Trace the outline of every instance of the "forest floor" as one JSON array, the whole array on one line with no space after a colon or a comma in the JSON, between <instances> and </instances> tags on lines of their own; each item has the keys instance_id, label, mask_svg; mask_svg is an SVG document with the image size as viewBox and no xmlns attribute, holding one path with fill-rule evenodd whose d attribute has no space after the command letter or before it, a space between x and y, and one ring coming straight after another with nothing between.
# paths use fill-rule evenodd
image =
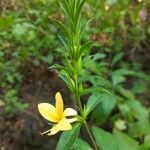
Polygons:
<instances>
[{"instance_id":1,"label":"forest floor","mask_svg":"<svg viewBox=\"0 0 150 150\"><path fill-rule=\"evenodd\" d=\"M68 91L62 81L57 77L57 73L55 72L49 72L46 67L47 66L29 66L26 68L28 68L24 73L24 77L20 90L19 94L20 92L19 98L20 98L25 102L29 104L29 106L27 110L18 110L14 116L12 117L7 117L4 113L3 109L0 109L0 150L53 150L55 149L58 138L60 133L54 136L48 137L50 136L41 136L40 133L41 132L48 130L50 127L47 122L40 115L37 109L37 105L42 102L46 102L54 104L55 100L54 99L55 93L59 91L62 93L65 105L65 106L70 104Z\"/></svg>"}]
</instances>

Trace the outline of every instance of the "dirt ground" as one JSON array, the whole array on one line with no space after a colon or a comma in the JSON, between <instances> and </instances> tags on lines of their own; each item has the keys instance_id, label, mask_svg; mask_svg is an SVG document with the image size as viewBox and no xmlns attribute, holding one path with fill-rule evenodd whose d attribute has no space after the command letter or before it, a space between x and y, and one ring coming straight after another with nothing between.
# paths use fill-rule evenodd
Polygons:
<instances>
[{"instance_id":1,"label":"dirt ground","mask_svg":"<svg viewBox=\"0 0 150 150\"><path fill-rule=\"evenodd\" d=\"M37 110L37 105L41 102L46 102L53 103L54 105L55 99L54 101L54 96L57 91L59 91L62 93L65 104L66 105L70 104L68 91L62 81L57 77L57 73L55 71L51 72L48 71L46 67L40 66L29 66L27 70L26 69L24 73L24 77L19 94L20 93L19 97L25 102L29 103L29 106L27 110L20 111L18 110L15 115L14 117L8 118L7 117L4 113L2 108L0 108L0 150L53 150L55 149L58 138L60 133L54 136L48 137L50 136L41 136L39 132L41 131L41 132L45 131L50 128L47 121L42 118Z\"/></svg>"}]
</instances>

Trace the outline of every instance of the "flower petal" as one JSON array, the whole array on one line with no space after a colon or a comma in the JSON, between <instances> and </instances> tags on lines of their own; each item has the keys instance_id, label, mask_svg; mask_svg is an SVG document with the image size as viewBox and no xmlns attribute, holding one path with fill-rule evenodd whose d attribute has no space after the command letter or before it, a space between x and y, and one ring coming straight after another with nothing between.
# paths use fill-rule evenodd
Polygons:
<instances>
[{"instance_id":1,"label":"flower petal","mask_svg":"<svg viewBox=\"0 0 150 150\"><path fill-rule=\"evenodd\" d=\"M78 120L77 118L70 118L72 119L66 119L70 122L68 123L72 123Z\"/></svg>"},{"instance_id":2,"label":"flower petal","mask_svg":"<svg viewBox=\"0 0 150 150\"><path fill-rule=\"evenodd\" d=\"M62 97L60 93L58 91L55 96L56 102L55 106L58 114L60 115L58 116L62 116L63 112L64 107L63 109L64 106Z\"/></svg>"},{"instance_id":3,"label":"flower petal","mask_svg":"<svg viewBox=\"0 0 150 150\"><path fill-rule=\"evenodd\" d=\"M55 134L60 131L60 130L57 125L57 124L53 126L50 132L51 133L46 134L50 136Z\"/></svg>"},{"instance_id":4,"label":"flower petal","mask_svg":"<svg viewBox=\"0 0 150 150\"><path fill-rule=\"evenodd\" d=\"M41 103L38 105L38 109L41 115L47 120L53 122L58 122L59 121L59 117L57 113L56 108L52 105L48 103Z\"/></svg>"},{"instance_id":5,"label":"flower petal","mask_svg":"<svg viewBox=\"0 0 150 150\"><path fill-rule=\"evenodd\" d=\"M66 116L73 116L77 115L77 113L74 109L70 108L68 108L64 110L63 115Z\"/></svg>"},{"instance_id":6,"label":"flower petal","mask_svg":"<svg viewBox=\"0 0 150 150\"><path fill-rule=\"evenodd\" d=\"M65 118L63 119L59 122L58 127L61 131L68 130L72 129L72 127L68 120L68 119Z\"/></svg>"},{"instance_id":7,"label":"flower petal","mask_svg":"<svg viewBox=\"0 0 150 150\"><path fill-rule=\"evenodd\" d=\"M68 120L65 118L63 119L57 124L52 127L51 132L47 135L51 136L49 135L53 135L60 131L63 131L72 129L72 127Z\"/></svg>"}]
</instances>

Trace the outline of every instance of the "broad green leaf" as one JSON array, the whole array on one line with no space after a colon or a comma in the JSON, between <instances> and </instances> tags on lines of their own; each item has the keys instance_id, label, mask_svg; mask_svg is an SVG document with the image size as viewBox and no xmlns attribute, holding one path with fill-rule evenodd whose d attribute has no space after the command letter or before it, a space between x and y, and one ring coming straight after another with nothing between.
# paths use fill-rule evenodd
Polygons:
<instances>
[{"instance_id":1,"label":"broad green leaf","mask_svg":"<svg viewBox=\"0 0 150 150\"><path fill-rule=\"evenodd\" d=\"M142 137L144 135L150 135L150 122L149 121L145 121L141 120L143 121L139 121L135 123L134 122L131 126L130 124L129 127L128 133L133 137L137 138L138 137Z\"/></svg>"},{"instance_id":2,"label":"broad green leaf","mask_svg":"<svg viewBox=\"0 0 150 150\"><path fill-rule=\"evenodd\" d=\"M125 77L125 76L118 74L115 72L113 72L112 76L111 76L114 87L115 86L120 83L124 82L126 78Z\"/></svg>"},{"instance_id":3,"label":"broad green leaf","mask_svg":"<svg viewBox=\"0 0 150 150\"><path fill-rule=\"evenodd\" d=\"M120 103L118 105L119 110L124 117L128 120L133 121L134 118L133 117L131 113L130 112L130 108L126 105L128 104Z\"/></svg>"},{"instance_id":4,"label":"broad green leaf","mask_svg":"<svg viewBox=\"0 0 150 150\"><path fill-rule=\"evenodd\" d=\"M132 138L126 134L119 131L115 129L114 129L113 133L115 138L116 138L116 139L118 146L118 150L139 150L140 148L138 142L136 141Z\"/></svg>"},{"instance_id":5,"label":"broad green leaf","mask_svg":"<svg viewBox=\"0 0 150 150\"><path fill-rule=\"evenodd\" d=\"M131 70L124 68L122 69L118 69L114 71L113 71L111 76L112 80L114 86L118 85L119 83L123 83L125 80L127 75L130 76L128 75L132 76L135 75L135 72Z\"/></svg>"},{"instance_id":6,"label":"broad green leaf","mask_svg":"<svg viewBox=\"0 0 150 150\"><path fill-rule=\"evenodd\" d=\"M103 53L95 53L97 54L93 55L93 61L94 61L105 58L107 56Z\"/></svg>"},{"instance_id":7,"label":"broad green leaf","mask_svg":"<svg viewBox=\"0 0 150 150\"><path fill-rule=\"evenodd\" d=\"M76 150L92 150L92 149L89 144L85 141L81 139L77 138L74 143L71 149Z\"/></svg>"},{"instance_id":8,"label":"broad green leaf","mask_svg":"<svg viewBox=\"0 0 150 150\"><path fill-rule=\"evenodd\" d=\"M93 111L92 115L97 122L104 122L109 116L116 104L116 97L107 93L104 93L103 96L103 101L97 105Z\"/></svg>"},{"instance_id":9,"label":"broad green leaf","mask_svg":"<svg viewBox=\"0 0 150 150\"><path fill-rule=\"evenodd\" d=\"M130 109L131 113L136 119L141 120L148 120L149 118L149 113L147 109L146 111L146 108L141 105L139 101L135 100L128 100L126 103Z\"/></svg>"},{"instance_id":10,"label":"broad green leaf","mask_svg":"<svg viewBox=\"0 0 150 150\"><path fill-rule=\"evenodd\" d=\"M135 97L132 91L130 90L128 90L122 87L123 86L118 86L117 88L119 93L123 96L128 99L134 99Z\"/></svg>"},{"instance_id":11,"label":"broad green leaf","mask_svg":"<svg viewBox=\"0 0 150 150\"><path fill-rule=\"evenodd\" d=\"M85 114L87 115L100 103L103 99L103 94L94 94L91 96L90 97L88 100L88 103L87 101L85 112L86 110Z\"/></svg>"},{"instance_id":12,"label":"broad green leaf","mask_svg":"<svg viewBox=\"0 0 150 150\"><path fill-rule=\"evenodd\" d=\"M61 136L57 145L56 150L70 150L72 146L77 138L80 130L81 124L77 123L79 124L74 125L72 129L68 131L64 131Z\"/></svg>"},{"instance_id":13,"label":"broad green leaf","mask_svg":"<svg viewBox=\"0 0 150 150\"><path fill-rule=\"evenodd\" d=\"M101 150L111 150L109 149L114 150L118 150L116 141L114 137L111 133L108 132L103 130L103 129L95 127L93 127L92 132L93 130L93 134L95 138L97 144Z\"/></svg>"}]
</instances>

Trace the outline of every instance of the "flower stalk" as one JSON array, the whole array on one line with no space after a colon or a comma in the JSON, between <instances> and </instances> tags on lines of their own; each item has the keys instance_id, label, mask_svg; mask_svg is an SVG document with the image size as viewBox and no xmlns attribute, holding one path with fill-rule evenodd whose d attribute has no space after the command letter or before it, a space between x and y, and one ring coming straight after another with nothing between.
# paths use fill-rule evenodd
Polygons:
<instances>
[{"instance_id":1,"label":"flower stalk","mask_svg":"<svg viewBox=\"0 0 150 150\"><path fill-rule=\"evenodd\" d=\"M84 51L92 45L92 42L88 42L84 44L81 44L81 41L84 30L87 23L88 22L84 23L81 19L81 13L83 5L85 1L86 0L59 0L59 2L65 16L65 20L64 23L62 23L58 21L53 18L50 18L53 23L58 26L61 30L64 36L60 36L60 38L66 50L67 50L65 54L66 54L64 64L63 66L57 65L57 69L58 68L61 70L60 75L72 93L75 97L75 100L77 104L77 108L78 108L81 115L81 116L76 117L84 124L86 128L92 143L95 150L97 150L97 146L87 124L86 120L87 116L86 117L85 109L82 105L81 100L81 95L83 91L82 79L80 76L82 69L83 60L82 60L84 52ZM66 125L68 120L64 117L65 118L58 120L56 126L52 126L58 133L59 124L63 125L62 124L62 119L63 119L63 123L64 121ZM67 130L71 128L68 123L68 127ZM61 116L63 112L64 111L61 111ZM50 67L52 68L56 68L56 66L54 67ZM52 133L50 132L50 134L54 134Z\"/></svg>"},{"instance_id":2,"label":"flower stalk","mask_svg":"<svg viewBox=\"0 0 150 150\"><path fill-rule=\"evenodd\" d=\"M69 88L75 96L75 99L76 101L81 115L83 114L84 115L84 110L82 106L81 99L81 95L83 88L81 80L79 80L80 76L80 72L82 68L82 57L85 49L83 45L81 45L81 40L82 36L85 26L86 25L82 23L81 18L81 11L85 0L69 0L71 1L63 0L65 1L60 0L60 4L62 9L63 10L66 17L66 21L65 28L66 29L68 34L64 33L65 37L62 38L66 40L67 45L64 46L67 47L68 51L66 52L68 52L66 56L66 62L64 67L66 68L65 74L64 74L67 80L67 84ZM97 147L95 142L90 131L86 121L86 116L81 116L82 118L90 138L95 150L97 150ZM72 84L74 85L70 86L70 81L74 82ZM65 31L63 30L62 30L63 32Z\"/></svg>"}]
</instances>

